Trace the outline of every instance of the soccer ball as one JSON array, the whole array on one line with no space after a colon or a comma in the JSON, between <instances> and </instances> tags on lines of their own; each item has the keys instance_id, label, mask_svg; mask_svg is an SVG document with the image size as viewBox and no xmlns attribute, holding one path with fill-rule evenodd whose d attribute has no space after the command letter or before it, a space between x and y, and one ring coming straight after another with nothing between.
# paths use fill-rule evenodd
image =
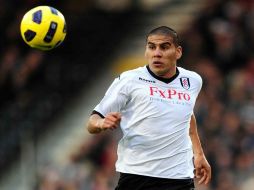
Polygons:
<instances>
[{"instance_id":1,"label":"soccer ball","mask_svg":"<svg viewBox=\"0 0 254 190\"><path fill-rule=\"evenodd\" d=\"M62 43L65 38L66 34L66 24L65 19L62 13L56 9L52 7L48 6L39 6L30 10L23 16L20 27L21 33L23 39L27 44L33 48L39 49L42 50L50 50L58 46Z\"/></svg>"}]
</instances>

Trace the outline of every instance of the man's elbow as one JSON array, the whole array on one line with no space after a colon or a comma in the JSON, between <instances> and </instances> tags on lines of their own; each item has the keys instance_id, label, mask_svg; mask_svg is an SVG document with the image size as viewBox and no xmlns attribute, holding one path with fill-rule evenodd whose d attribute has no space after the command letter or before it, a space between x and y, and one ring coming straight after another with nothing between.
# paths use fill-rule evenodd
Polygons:
<instances>
[{"instance_id":1,"label":"man's elbow","mask_svg":"<svg viewBox=\"0 0 254 190\"><path fill-rule=\"evenodd\" d=\"M91 130L87 125L86 128L87 131L89 132L87 133L94 134L93 130Z\"/></svg>"},{"instance_id":2,"label":"man's elbow","mask_svg":"<svg viewBox=\"0 0 254 190\"><path fill-rule=\"evenodd\" d=\"M87 131L91 134L97 134L101 132L102 130L98 125L100 119L102 119L99 115L95 114L91 115L87 122L86 127Z\"/></svg>"},{"instance_id":3,"label":"man's elbow","mask_svg":"<svg viewBox=\"0 0 254 190\"><path fill-rule=\"evenodd\" d=\"M93 134L94 134L94 130L92 130L92 128L89 124L88 122L85 126L85 127L88 132L88 133Z\"/></svg>"},{"instance_id":4,"label":"man's elbow","mask_svg":"<svg viewBox=\"0 0 254 190\"><path fill-rule=\"evenodd\" d=\"M101 130L92 126L88 124L86 126L86 131L87 129L88 133L93 134L97 134L101 132Z\"/></svg>"}]
</instances>

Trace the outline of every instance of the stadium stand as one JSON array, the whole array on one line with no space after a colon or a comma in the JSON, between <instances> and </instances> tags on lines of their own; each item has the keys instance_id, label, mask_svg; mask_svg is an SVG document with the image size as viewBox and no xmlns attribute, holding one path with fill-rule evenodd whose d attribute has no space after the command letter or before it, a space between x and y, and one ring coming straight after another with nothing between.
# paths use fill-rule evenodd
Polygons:
<instances>
[{"instance_id":1,"label":"stadium stand","mask_svg":"<svg viewBox=\"0 0 254 190\"><path fill-rule=\"evenodd\" d=\"M65 14L68 26L72 30L68 34L63 46L55 50L48 52L43 52L36 50L32 50L21 40L19 32L19 23L24 12L37 5L31 1L28 1L19 7L15 4L3 2L2 8L7 12L1 17L3 22L7 19L9 21L1 36L4 40L1 44L1 53L0 74L1 104L0 109L1 113L0 118L0 153L1 157L0 162L1 173L20 154L20 145L24 134L31 134L35 139L48 130L47 127L50 120L56 116L58 111L62 109L79 91L84 84L88 87L91 80L96 80L96 76L101 72L105 65L106 60L111 56L111 51L115 48L114 43L121 38L124 32L128 32L127 22L132 20L135 13L130 11L116 13L106 12L95 8L91 9L85 8L84 14L77 12L73 13L76 8L72 7L69 13L70 7L64 8L68 5L63 4L46 3L49 5L59 7ZM14 12L18 13L8 17L8 15Z\"/></svg>"},{"instance_id":2,"label":"stadium stand","mask_svg":"<svg viewBox=\"0 0 254 190\"><path fill-rule=\"evenodd\" d=\"M108 67L107 62L119 49L115 46L122 39L126 44L126 37L139 34L134 34L135 28L144 27L148 24L144 18L148 16L154 17L157 11L148 12L137 9L137 0L134 7L129 7L124 11L107 11L94 7L90 1L84 9L65 3L58 4L66 15L68 26L74 30L69 33L63 46L47 54L25 48L20 39L17 29L17 23L25 7L32 7L36 3L27 0L25 4L18 1L12 2L0 1L0 23L6 26L5 30L0 30L0 49L1 53L0 66L0 88L1 92L0 109L0 172L3 176L10 165L20 157L20 148L22 141L27 135L31 135L35 141L48 131L52 120L60 117L61 110L66 109L71 100L81 93L82 88L87 84L87 89L91 88L94 80ZM198 186L198 190L250 190L251 186L245 184L253 184L254 162L254 47L254 3L250 0L205 0L203 10L195 15L195 19L181 28L181 33L184 50L184 56L181 60L180 66L197 71L203 78L204 84L195 109L202 143L213 170L212 182L208 187ZM63 168L53 164L39 165L35 185L30 189L48 190L67 189L108 190L113 189L117 178L114 169L116 143L120 135L119 131L113 134L109 133L93 137L77 147L73 154L69 158L69 163ZM167 17L166 5L170 6L187 3L187 0L176 1L172 0L159 9L165 11L164 19L171 19L172 15ZM152 23L160 24L160 20L156 18ZM85 23L81 27L80 23Z\"/></svg>"}]
</instances>

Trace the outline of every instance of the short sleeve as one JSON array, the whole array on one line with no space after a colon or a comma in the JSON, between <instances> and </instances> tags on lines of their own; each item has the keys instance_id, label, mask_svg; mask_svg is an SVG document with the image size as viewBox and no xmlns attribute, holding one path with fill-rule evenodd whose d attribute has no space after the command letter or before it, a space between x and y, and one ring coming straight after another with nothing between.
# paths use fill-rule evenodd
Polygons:
<instances>
[{"instance_id":1,"label":"short sleeve","mask_svg":"<svg viewBox=\"0 0 254 190\"><path fill-rule=\"evenodd\" d=\"M94 109L94 111L98 112L103 116L104 116L111 112L121 112L122 108L123 109L127 102L129 97L128 88L128 80L125 78L121 78L119 75L119 77L115 79L106 92L103 98L100 102Z\"/></svg>"}]
</instances>

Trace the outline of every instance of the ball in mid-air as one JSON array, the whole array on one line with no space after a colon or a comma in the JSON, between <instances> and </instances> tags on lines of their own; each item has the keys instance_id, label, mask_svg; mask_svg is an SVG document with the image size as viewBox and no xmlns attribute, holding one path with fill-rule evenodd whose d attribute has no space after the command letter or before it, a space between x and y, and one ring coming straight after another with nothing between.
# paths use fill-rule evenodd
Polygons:
<instances>
[{"instance_id":1,"label":"ball in mid-air","mask_svg":"<svg viewBox=\"0 0 254 190\"><path fill-rule=\"evenodd\" d=\"M27 44L33 48L39 49L42 50L50 50L58 46L62 43L65 38L66 34L66 24L65 19L62 13L56 9L52 7L48 6L39 6L30 10L23 16L20 27L21 33L23 39Z\"/></svg>"}]
</instances>

